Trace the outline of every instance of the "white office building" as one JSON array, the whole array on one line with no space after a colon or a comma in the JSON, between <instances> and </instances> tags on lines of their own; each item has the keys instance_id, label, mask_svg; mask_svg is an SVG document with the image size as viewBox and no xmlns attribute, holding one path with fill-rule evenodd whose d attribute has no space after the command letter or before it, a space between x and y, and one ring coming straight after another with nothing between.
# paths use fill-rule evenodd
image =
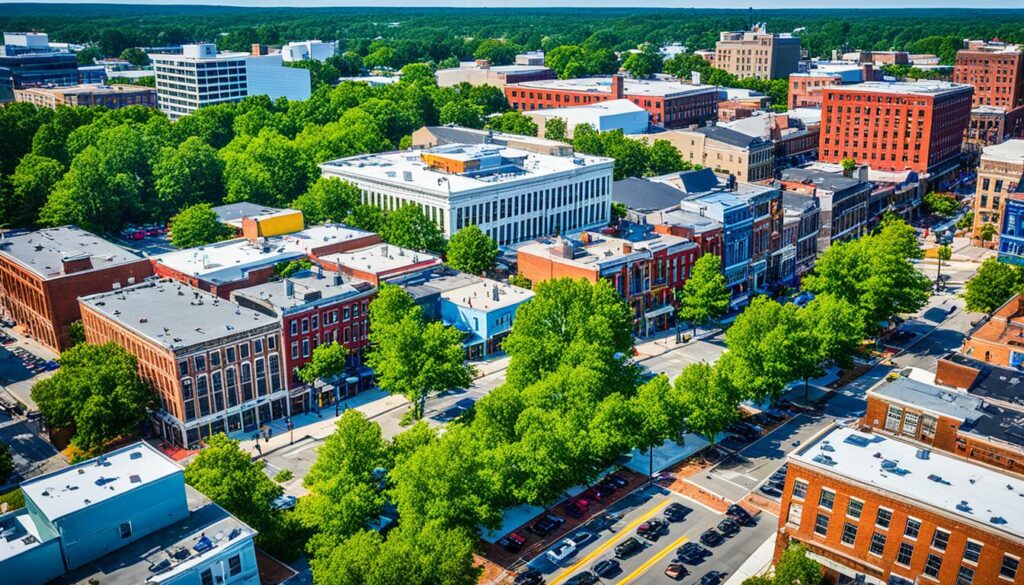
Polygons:
<instances>
[{"instance_id":1,"label":"white office building","mask_svg":"<svg viewBox=\"0 0 1024 585\"><path fill-rule=\"evenodd\" d=\"M285 67L280 54L260 56L242 52L218 52L214 44L184 45L182 54L151 54L159 106L173 121L202 107L219 103L239 101L251 95L267 95L272 99L283 97L293 100L307 100L311 90L309 70Z\"/></svg>"},{"instance_id":2,"label":"white office building","mask_svg":"<svg viewBox=\"0 0 1024 585\"><path fill-rule=\"evenodd\" d=\"M513 244L547 235L599 228L608 224L614 159L580 154L561 156L536 153L496 144L451 144L425 149L355 156L320 164L323 176L342 179L359 186L363 202L391 211L407 203L418 204L448 238L462 227L476 224L500 245Z\"/></svg>"},{"instance_id":3,"label":"white office building","mask_svg":"<svg viewBox=\"0 0 1024 585\"><path fill-rule=\"evenodd\" d=\"M338 46L338 42L325 42L318 40L309 40L300 42L292 42L282 47L281 52L284 62L291 62L313 60L324 61L328 58L337 54Z\"/></svg>"}]
</instances>

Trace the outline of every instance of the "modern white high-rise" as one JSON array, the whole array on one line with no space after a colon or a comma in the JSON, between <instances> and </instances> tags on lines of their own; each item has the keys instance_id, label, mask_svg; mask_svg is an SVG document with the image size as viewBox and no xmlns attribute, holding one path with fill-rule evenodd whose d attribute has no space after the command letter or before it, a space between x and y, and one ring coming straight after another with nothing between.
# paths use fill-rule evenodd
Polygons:
<instances>
[{"instance_id":1,"label":"modern white high-rise","mask_svg":"<svg viewBox=\"0 0 1024 585\"><path fill-rule=\"evenodd\" d=\"M284 62L290 62L311 60L324 61L328 58L337 54L338 46L338 42L326 42L318 40L309 40L300 42L291 42L282 47L281 52Z\"/></svg>"},{"instance_id":2,"label":"modern white high-rise","mask_svg":"<svg viewBox=\"0 0 1024 585\"><path fill-rule=\"evenodd\" d=\"M360 189L362 201L390 212L407 203L417 204L426 216L435 222L446 238L466 226L477 225L499 245L513 244L542 236L599 228L608 224L611 206L611 188L614 160L609 158L579 154L560 156L530 152L498 144L451 144L424 149L354 156L320 164L323 177L335 177L354 184Z\"/></svg>"},{"instance_id":3,"label":"modern white high-rise","mask_svg":"<svg viewBox=\"0 0 1024 585\"><path fill-rule=\"evenodd\" d=\"M283 67L281 55L257 56L242 52L218 52L214 44L184 45L182 54L151 54L159 106L173 121L202 107L220 103L239 101L251 95L267 95L272 99L283 97L293 100L307 100L311 90L309 70Z\"/></svg>"}]
</instances>

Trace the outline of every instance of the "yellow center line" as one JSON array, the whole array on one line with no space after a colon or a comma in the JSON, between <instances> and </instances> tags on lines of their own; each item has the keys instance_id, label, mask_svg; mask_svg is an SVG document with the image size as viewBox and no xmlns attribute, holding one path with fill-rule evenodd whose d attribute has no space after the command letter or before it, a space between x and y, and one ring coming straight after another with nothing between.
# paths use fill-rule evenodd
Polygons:
<instances>
[{"instance_id":1,"label":"yellow center line","mask_svg":"<svg viewBox=\"0 0 1024 585\"><path fill-rule=\"evenodd\" d=\"M645 573L653 564L657 562L669 553L675 551L678 546L688 540L688 537L684 535L666 547L644 563L638 568L618 582L618 585L625 585Z\"/></svg>"},{"instance_id":2,"label":"yellow center line","mask_svg":"<svg viewBox=\"0 0 1024 585\"><path fill-rule=\"evenodd\" d=\"M570 577L578 570L619 541L631 535L632 530L655 514L670 503L672 499L667 499L622 529L612 538L602 545L581 559L558 576L549 581L549 585L557 585Z\"/></svg>"}]
</instances>

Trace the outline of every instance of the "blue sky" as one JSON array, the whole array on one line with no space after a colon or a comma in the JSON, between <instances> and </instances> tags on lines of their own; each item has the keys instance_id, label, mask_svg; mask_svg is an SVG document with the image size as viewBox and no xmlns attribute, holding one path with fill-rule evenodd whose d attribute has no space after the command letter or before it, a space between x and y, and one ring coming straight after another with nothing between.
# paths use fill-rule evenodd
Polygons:
<instances>
[{"instance_id":1,"label":"blue sky","mask_svg":"<svg viewBox=\"0 0 1024 585\"><path fill-rule=\"evenodd\" d=\"M322 0L105 0L110 4L183 4L248 6L261 7L361 6L384 7L409 6L494 7L611 7L744 8L830 8L844 7L855 8L938 8L947 7L1024 9L1024 0L908 0L846 0L842 2L819 0L639 0L632 1L616 0L380 0L342 0L338 1ZM45 3L79 3L65 0L34 0ZM10 0L0 0L0 4L10 3Z\"/></svg>"}]
</instances>

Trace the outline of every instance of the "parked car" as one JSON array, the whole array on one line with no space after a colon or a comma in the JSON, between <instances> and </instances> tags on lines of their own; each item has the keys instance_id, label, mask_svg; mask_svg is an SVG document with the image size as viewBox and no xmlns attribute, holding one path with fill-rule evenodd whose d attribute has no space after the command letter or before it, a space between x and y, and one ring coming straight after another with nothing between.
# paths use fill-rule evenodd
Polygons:
<instances>
[{"instance_id":1,"label":"parked car","mask_svg":"<svg viewBox=\"0 0 1024 585\"><path fill-rule=\"evenodd\" d=\"M526 538L516 532L512 532L507 535L498 541L498 544L503 547L507 551L513 553L517 553L521 551L526 541Z\"/></svg>"},{"instance_id":2,"label":"parked car","mask_svg":"<svg viewBox=\"0 0 1024 585\"><path fill-rule=\"evenodd\" d=\"M701 534L700 539L701 543L713 547L717 546L723 542L723 536L714 528L710 528Z\"/></svg>"},{"instance_id":3,"label":"parked car","mask_svg":"<svg viewBox=\"0 0 1024 585\"><path fill-rule=\"evenodd\" d=\"M729 507L726 512L726 515L734 520L741 525L749 525L753 524L753 518L747 510L737 504L729 505Z\"/></svg>"},{"instance_id":4,"label":"parked car","mask_svg":"<svg viewBox=\"0 0 1024 585\"><path fill-rule=\"evenodd\" d=\"M578 549L577 543L568 538L564 538L555 547L546 552L547 558L557 565L561 564L562 562L576 553Z\"/></svg>"},{"instance_id":5,"label":"parked car","mask_svg":"<svg viewBox=\"0 0 1024 585\"><path fill-rule=\"evenodd\" d=\"M580 548L598 539L597 535L591 532L586 531L582 531L573 535L571 538L577 545L579 549Z\"/></svg>"},{"instance_id":6,"label":"parked car","mask_svg":"<svg viewBox=\"0 0 1024 585\"><path fill-rule=\"evenodd\" d=\"M731 537L740 532L740 526L733 518L726 518L719 523L717 528L725 537Z\"/></svg>"},{"instance_id":7,"label":"parked car","mask_svg":"<svg viewBox=\"0 0 1024 585\"><path fill-rule=\"evenodd\" d=\"M671 562L666 568L664 572L666 576L674 580L681 580L689 575L689 571L682 563L676 562Z\"/></svg>"},{"instance_id":8,"label":"parked car","mask_svg":"<svg viewBox=\"0 0 1024 585\"><path fill-rule=\"evenodd\" d=\"M584 512L576 503L572 502L568 502L561 507L565 514L573 518L578 519L583 518Z\"/></svg>"},{"instance_id":9,"label":"parked car","mask_svg":"<svg viewBox=\"0 0 1024 585\"><path fill-rule=\"evenodd\" d=\"M272 500L271 505L274 510L286 510L294 508L297 502L297 498L295 496L286 494L277 497Z\"/></svg>"},{"instance_id":10,"label":"parked car","mask_svg":"<svg viewBox=\"0 0 1024 585\"><path fill-rule=\"evenodd\" d=\"M13 328L16 326L16 322L12 320L8 319L0 319L0 325L7 328Z\"/></svg>"},{"instance_id":11,"label":"parked car","mask_svg":"<svg viewBox=\"0 0 1024 585\"><path fill-rule=\"evenodd\" d=\"M636 532L638 536L650 541L655 541L663 534L667 532L668 524L666 521L658 519L651 519L639 525Z\"/></svg>"},{"instance_id":12,"label":"parked car","mask_svg":"<svg viewBox=\"0 0 1024 585\"><path fill-rule=\"evenodd\" d=\"M557 526L557 525L546 518L542 517L529 526L528 530L541 537L545 537L551 533Z\"/></svg>"},{"instance_id":13,"label":"parked car","mask_svg":"<svg viewBox=\"0 0 1024 585\"><path fill-rule=\"evenodd\" d=\"M723 582L726 575L719 571L711 571L703 576L700 581L700 585L719 585Z\"/></svg>"},{"instance_id":14,"label":"parked car","mask_svg":"<svg viewBox=\"0 0 1024 585\"><path fill-rule=\"evenodd\" d=\"M578 497L572 502L576 505L582 509L585 510L589 509L592 504L591 501L583 497Z\"/></svg>"},{"instance_id":15,"label":"parked car","mask_svg":"<svg viewBox=\"0 0 1024 585\"><path fill-rule=\"evenodd\" d=\"M765 483L758 489L764 494L774 498L777 498L781 496L781 491L767 483Z\"/></svg>"},{"instance_id":16,"label":"parked car","mask_svg":"<svg viewBox=\"0 0 1024 585\"><path fill-rule=\"evenodd\" d=\"M666 507L663 514L670 522L679 522L685 519L685 517L691 513L692 509L680 503L675 502Z\"/></svg>"},{"instance_id":17,"label":"parked car","mask_svg":"<svg viewBox=\"0 0 1024 585\"><path fill-rule=\"evenodd\" d=\"M637 554L644 549L644 545L640 540L635 537L630 537L615 547L614 552L616 557L620 559L627 559Z\"/></svg>"},{"instance_id":18,"label":"parked car","mask_svg":"<svg viewBox=\"0 0 1024 585\"><path fill-rule=\"evenodd\" d=\"M613 577L621 572L621 566L617 559L606 559L595 564L592 568L592 570L598 577L607 579Z\"/></svg>"},{"instance_id":19,"label":"parked car","mask_svg":"<svg viewBox=\"0 0 1024 585\"><path fill-rule=\"evenodd\" d=\"M612 482L619 487L625 487L629 485L629 481L617 474L609 474L606 478L607 480Z\"/></svg>"},{"instance_id":20,"label":"parked car","mask_svg":"<svg viewBox=\"0 0 1024 585\"><path fill-rule=\"evenodd\" d=\"M593 585L598 583L599 581L598 577L594 574L588 571L584 571L576 575L565 581L565 585Z\"/></svg>"},{"instance_id":21,"label":"parked car","mask_svg":"<svg viewBox=\"0 0 1024 585\"><path fill-rule=\"evenodd\" d=\"M514 585L541 585L545 583L542 573L536 569L530 569L516 576L514 580Z\"/></svg>"},{"instance_id":22,"label":"parked car","mask_svg":"<svg viewBox=\"0 0 1024 585\"><path fill-rule=\"evenodd\" d=\"M565 521L565 519L558 516L554 514L548 513L542 517L552 522L555 527L560 527Z\"/></svg>"},{"instance_id":23,"label":"parked car","mask_svg":"<svg viewBox=\"0 0 1024 585\"><path fill-rule=\"evenodd\" d=\"M696 564L712 553L710 551L699 544L694 542L686 542L676 550L677 560L689 564Z\"/></svg>"}]
</instances>

